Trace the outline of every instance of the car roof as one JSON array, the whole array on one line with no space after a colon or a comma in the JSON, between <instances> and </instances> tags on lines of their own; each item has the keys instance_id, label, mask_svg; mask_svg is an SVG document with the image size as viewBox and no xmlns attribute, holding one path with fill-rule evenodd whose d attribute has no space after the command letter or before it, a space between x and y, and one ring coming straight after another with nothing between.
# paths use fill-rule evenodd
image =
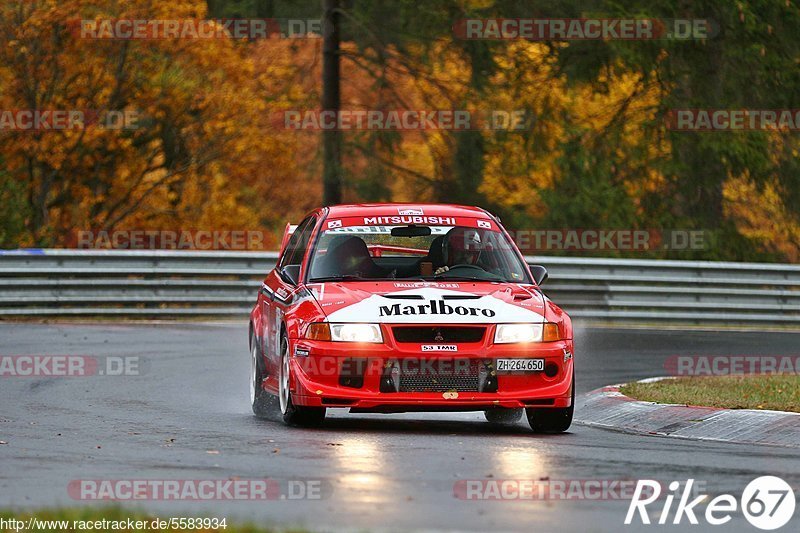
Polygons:
<instances>
[{"instance_id":1,"label":"car roof","mask_svg":"<svg viewBox=\"0 0 800 533\"><path fill-rule=\"evenodd\" d=\"M413 210L421 210L425 216L462 217L485 217L490 216L484 209L477 207L448 204L422 203L364 203L362 204L348 204L336 205L328 207L328 217L337 218L366 215L381 216L399 215L400 211Z\"/></svg>"}]
</instances>

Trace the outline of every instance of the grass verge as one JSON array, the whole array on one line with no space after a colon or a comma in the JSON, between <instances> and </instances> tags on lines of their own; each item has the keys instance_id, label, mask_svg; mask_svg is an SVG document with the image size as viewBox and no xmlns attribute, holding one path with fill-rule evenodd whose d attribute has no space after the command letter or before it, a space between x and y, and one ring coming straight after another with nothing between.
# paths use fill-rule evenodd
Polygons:
<instances>
[{"instance_id":1,"label":"grass verge","mask_svg":"<svg viewBox=\"0 0 800 533\"><path fill-rule=\"evenodd\" d=\"M658 403L703 406L736 409L758 409L800 412L800 375L738 375L736 376L690 377L663 380L650 383L632 383L624 386L619 390L625 395L638 400Z\"/></svg>"}]
</instances>

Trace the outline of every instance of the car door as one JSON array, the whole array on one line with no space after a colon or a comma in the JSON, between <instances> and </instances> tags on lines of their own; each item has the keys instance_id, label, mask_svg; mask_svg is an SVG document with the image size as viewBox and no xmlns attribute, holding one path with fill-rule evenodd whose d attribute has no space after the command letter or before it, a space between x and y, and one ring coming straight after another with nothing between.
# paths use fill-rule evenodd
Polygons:
<instances>
[{"instance_id":1,"label":"car door","mask_svg":"<svg viewBox=\"0 0 800 533\"><path fill-rule=\"evenodd\" d=\"M265 369L267 376L266 387L277 392L277 378L280 365L280 338L281 326L287 309L291 305L298 287L288 278L291 274L298 282L300 266L307 251L317 220L317 216L313 215L303 220L298 226L290 238L276 266L265 279L262 287L261 296L264 307L263 311L264 325L264 340L262 348L265 355Z\"/></svg>"}]
</instances>

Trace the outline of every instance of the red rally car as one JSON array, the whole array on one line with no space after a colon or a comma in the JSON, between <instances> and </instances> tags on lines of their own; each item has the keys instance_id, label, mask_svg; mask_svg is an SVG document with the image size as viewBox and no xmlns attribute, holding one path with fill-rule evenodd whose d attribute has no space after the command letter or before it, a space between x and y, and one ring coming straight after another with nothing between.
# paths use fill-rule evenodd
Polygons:
<instances>
[{"instance_id":1,"label":"red rally car","mask_svg":"<svg viewBox=\"0 0 800 533\"><path fill-rule=\"evenodd\" d=\"M572 422L574 398L573 332L570 318L538 288L548 275L542 266L529 267L498 219L481 208L430 204L361 204L326 207L311 212L298 226L288 226L277 265L264 280L250 319L251 374L250 390L253 412L268 417L278 406L283 420L290 425L310 426L322 424L327 408L349 408L350 412L483 411L489 423L514 423L525 413L534 432L564 432Z\"/></svg>"}]
</instances>

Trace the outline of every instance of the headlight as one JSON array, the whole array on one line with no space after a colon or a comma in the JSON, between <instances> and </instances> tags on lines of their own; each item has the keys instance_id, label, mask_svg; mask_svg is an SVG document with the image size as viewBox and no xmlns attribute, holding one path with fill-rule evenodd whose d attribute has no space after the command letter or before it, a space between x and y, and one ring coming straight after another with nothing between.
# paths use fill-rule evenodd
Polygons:
<instances>
[{"instance_id":1,"label":"headlight","mask_svg":"<svg viewBox=\"0 0 800 533\"><path fill-rule=\"evenodd\" d=\"M536 342L550 342L560 340L558 325L554 323L538 324L497 324L494 339L494 344L511 343Z\"/></svg>"},{"instance_id":2,"label":"headlight","mask_svg":"<svg viewBox=\"0 0 800 533\"><path fill-rule=\"evenodd\" d=\"M539 342L542 337L542 324L498 324L495 332L494 343L499 344L504 343Z\"/></svg>"},{"instance_id":3,"label":"headlight","mask_svg":"<svg viewBox=\"0 0 800 533\"><path fill-rule=\"evenodd\" d=\"M310 325L306 333L306 338L314 340L328 340L338 342L383 343L383 340L380 326L376 324L352 323L315 323Z\"/></svg>"}]
</instances>

